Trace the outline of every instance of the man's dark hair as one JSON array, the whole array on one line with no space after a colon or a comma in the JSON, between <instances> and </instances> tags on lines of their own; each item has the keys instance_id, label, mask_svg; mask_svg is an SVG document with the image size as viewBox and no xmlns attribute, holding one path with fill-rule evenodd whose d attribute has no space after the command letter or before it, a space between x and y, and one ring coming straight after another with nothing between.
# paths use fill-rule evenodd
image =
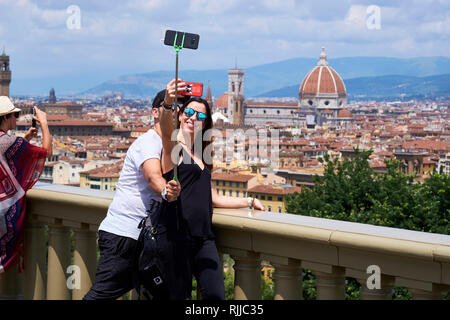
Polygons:
<instances>
[{"instance_id":1,"label":"man's dark hair","mask_svg":"<svg viewBox=\"0 0 450 320\"><path fill-rule=\"evenodd\" d=\"M165 89L157 93L157 94L153 100L152 104L152 108L159 108L164 100L165 96ZM178 102L179 104L183 104L191 97L187 96L179 95L178 98Z\"/></svg>"}]
</instances>

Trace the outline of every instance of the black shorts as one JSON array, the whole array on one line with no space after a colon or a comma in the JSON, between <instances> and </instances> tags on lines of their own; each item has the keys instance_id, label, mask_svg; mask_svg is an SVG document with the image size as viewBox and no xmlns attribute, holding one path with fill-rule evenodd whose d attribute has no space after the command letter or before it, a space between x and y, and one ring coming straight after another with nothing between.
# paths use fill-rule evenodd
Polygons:
<instances>
[{"instance_id":1,"label":"black shorts","mask_svg":"<svg viewBox=\"0 0 450 320\"><path fill-rule=\"evenodd\" d=\"M137 241L131 238L120 236L104 231L99 231L99 237L98 244L100 251L100 258L98 264L94 282L90 290L82 300L114 300L120 297L127 292L134 288L136 271L136 249Z\"/></svg>"}]
</instances>

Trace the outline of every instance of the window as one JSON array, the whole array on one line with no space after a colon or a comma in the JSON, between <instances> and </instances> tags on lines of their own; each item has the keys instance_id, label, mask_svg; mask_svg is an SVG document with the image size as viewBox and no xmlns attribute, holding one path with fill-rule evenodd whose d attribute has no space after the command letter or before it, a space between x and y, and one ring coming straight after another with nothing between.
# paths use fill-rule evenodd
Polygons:
<instances>
[{"instance_id":1,"label":"window","mask_svg":"<svg viewBox=\"0 0 450 320\"><path fill-rule=\"evenodd\" d=\"M278 208L278 212L281 213L282 213L282 207L279 206Z\"/></svg>"},{"instance_id":2,"label":"window","mask_svg":"<svg viewBox=\"0 0 450 320\"><path fill-rule=\"evenodd\" d=\"M268 211L271 212L271 206L268 206Z\"/></svg>"},{"instance_id":3,"label":"window","mask_svg":"<svg viewBox=\"0 0 450 320\"><path fill-rule=\"evenodd\" d=\"M222 181L222 186L225 186L226 184L226 182L224 181Z\"/></svg>"},{"instance_id":4,"label":"window","mask_svg":"<svg viewBox=\"0 0 450 320\"><path fill-rule=\"evenodd\" d=\"M268 201L272 201L272 196L268 196Z\"/></svg>"},{"instance_id":5,"label":"window","mask_svg":"<svg viewBox=\"0 0 450 320\"><path fill-rule=\"evenodd\" d=\"M229 194L230 198L232 195L232 191L230 189Z\"/></svg>"},{"instance_id":6,"label":"window","mask_svg":"<svg viewBox=\"0 0 450 320\"><path fill-rule=\"evenodd\" d=\"M222 190L222 195L225 196L225 190Z\"/></svg>"},{"instance_id":7,"label":"window","mask_svg":"<svg viewBox=\"0 0 450 320\"><path fill-rule=\"evenodd\" d=\"M265 200L265 195L261 195L261 200Z\"/></svg>"},{"instance_id":8,"label":"window","mask_svg":"<svg viewBox=\"0 0 450 320\"><path fill-rule=\"evenodd\" d=\"M278 201L282 202L282 197L278 197Z\"/></svg>"},{"instance_id":9,"label":"window","mask_svg":"<svg viewBox=\"0 0 450 320\"><path fill-rule=\"evenodd\" d=\"M233 186L232 183L233 182L229 182L229 187L232 187Z\"/></svg>"},{"instance_id":10,"label":"window","mask_svg":"<svg viewBox=\"0 0 450 320\"><path fill-rule=\"evenodd\" d=\"M105 185L105 190L108 190L108 185Z\"/></svg>"},{"instance_id":11,"label":"window","mask_svg":"<svg viewBox=\"0 0 450 320\"><path fill-rule=\"evenodd\" d=\"M236 187L240 188L238 187L240 187L240 183L238 182L236 182Z\"/></svg>"},{"instance_id":12,"label":"window","mask_svg":"<svg viewBox=\"0 0 450 320\"><path fill-rule=\"evenodd\" d=\"M236 197L239 197L239 191L236 191Z\"/></svg>"},{"instance_id":13,"label":"window","mask_svg":"<svg viewBox=\"0 0 450 320\"><path fill-rule=\"evenodd\" d=\"M96 189L100 190L100 185L90 185L91 190L92 189Z\"/></svg>"},{"instance_id":14,"label":"window","mask_svg":"<svg viewBox=\"0 0 450 320\"><path fill-rule=\"evenodd\" d=\"M243 197L245 198L246 196L247 198L245 190L243 193Z\"/></svg>"}]
</instances>

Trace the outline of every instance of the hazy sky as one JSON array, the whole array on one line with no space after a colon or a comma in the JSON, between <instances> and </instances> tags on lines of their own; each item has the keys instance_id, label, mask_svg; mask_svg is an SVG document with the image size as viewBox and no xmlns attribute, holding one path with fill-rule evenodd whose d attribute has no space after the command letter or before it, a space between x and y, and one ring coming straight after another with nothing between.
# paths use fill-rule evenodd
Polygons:
<instances>
[{"instance_id":1,"label":"hazy sky","mask_svg":"<svg viewBox=\"0 0 450 320\"><path fill-rule=\"evenodd\" d=\"M11 65L16 78L50 77L63 75L103 77L111 77L124 74L162 70L169 70L174 67L175 57L172 48L162 45L165 29L173 29L200 34L199 50L182 50L180 54L180 64L185 69L220 69L233 67L236 59L239 67L247 67L297 57L319 57L321 45L325 46L329 58L356 56L414 57L421 56L450 56L450 0L363 1L343 0L313 0L309 1L281 0L123 0L119 1L103 0L0 0L0 44L12 58ZM67 9L73 5L81 11L79 15ZM370 10L369 6L377 6L379 10L379 20L376 9Z\"/></svg>"}]
</instances>

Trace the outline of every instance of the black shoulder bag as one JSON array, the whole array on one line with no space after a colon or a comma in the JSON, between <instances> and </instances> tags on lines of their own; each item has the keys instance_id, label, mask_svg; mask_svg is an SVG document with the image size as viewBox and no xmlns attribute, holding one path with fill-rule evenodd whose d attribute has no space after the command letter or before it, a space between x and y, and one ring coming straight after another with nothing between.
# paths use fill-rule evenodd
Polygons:
<instances>
[{"instance_id":1,"label":"black shoulder bag","mask_svg":"<svg viewBox=\"0 0 450 320\"><path fill-rule=\"evenodd\" d=\"M152 296L151 299L156 300L160 300L169 299L169 290L166 278L164 264L160 256L157 238L158 233L161 232L161 227L158 223L163 210L163 204L155 200L151 200L150 206L147 217L143 218L138 227L141 231L138 239L137 250L137 282L136 290L140 296L140 286L144 286L143 294L149 299L147 292Z\"/></svg>"}]
</instances>

